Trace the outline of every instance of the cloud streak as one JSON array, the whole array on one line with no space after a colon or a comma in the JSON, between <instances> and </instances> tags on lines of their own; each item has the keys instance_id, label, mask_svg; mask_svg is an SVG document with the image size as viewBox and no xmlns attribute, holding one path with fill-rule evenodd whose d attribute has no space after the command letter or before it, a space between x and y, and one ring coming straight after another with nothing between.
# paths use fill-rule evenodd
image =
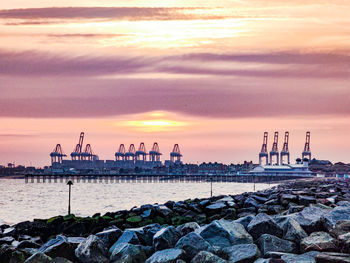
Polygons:
<instances>
[{"instance_id":1,"label":"cloud streak","mask_svg":"<svg viewBox=\"0 0 350 263\"><path fill-rule=\"evenodd\" d=\"M30 21L20 22L16 24L27 23L42 23L36 20L44 19L43 23L47 23L49 20L86 19L129 20L181 20L204 19L222 19L226 16L210 14L210 12L202 14L190 13L194 10L203 9L205 8L162 8L140 7L51 7L47 8L36 8L16 9L0 10L0 18L5 19L17 19L28 20ZM16 23L12 23L14 26Z\"/></svg>"},{"instance_id":2,"label":"cloud streak","mask_svg":"<svg viewBox=\"0 0 350 263\"><path fill-rule=\"evenodd\" d=\"M211 54L191 54L175 56L146 57L144 56L133 57L121 56L86 56L68 57L45 53L37 52L12 52L2 51L0 54L0 75L25 76L89 76L87 77L99 76L142 73L157 73L220 76L232 76L266 78L290 78L294 77L305 78L341 78L346 79L350 78L350 56L337 54L324 54L320 53L314 54L284 53L246 54L229 54L225 55ZM256 69L246 68L244 63L249 64L259 63L275 65L283 65L283 67L272 68L268 67L260 67ZM231 69L229 65L224 67L216 68L215 65L222 62L239 63L243 65L238 69Z\"/></svg>"}]
</instances>

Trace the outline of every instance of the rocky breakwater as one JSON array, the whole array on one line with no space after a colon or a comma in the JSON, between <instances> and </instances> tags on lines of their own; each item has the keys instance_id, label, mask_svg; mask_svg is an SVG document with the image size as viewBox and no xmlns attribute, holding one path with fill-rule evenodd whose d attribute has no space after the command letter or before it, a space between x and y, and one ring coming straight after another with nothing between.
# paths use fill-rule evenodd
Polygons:
<instances>
[{"instance_id":1,"label":"rocky breakwater","mask_svg":"<svg viewBox=\"0 0 350 263\"><path fill-rule=\"evenodd\" d=\"M116 263L120 262L131 263L145 262L150 263L181 263L185 262L198 263L233 262L237 263L298 262L311 263L350 262L350 193L348 181L328 180L310 180L284 184L267 190L232 196L218 196L206 199L198 199L175 202L170 201L164 204L145 205L126 211L120 211L103 215L97 214L91 217L82 218L72 215L55 217L45 220L38 220L23 222L13 226L0 225L0 262L25 262L30 263L41 262Z\"/></svg>"}]
</instances>

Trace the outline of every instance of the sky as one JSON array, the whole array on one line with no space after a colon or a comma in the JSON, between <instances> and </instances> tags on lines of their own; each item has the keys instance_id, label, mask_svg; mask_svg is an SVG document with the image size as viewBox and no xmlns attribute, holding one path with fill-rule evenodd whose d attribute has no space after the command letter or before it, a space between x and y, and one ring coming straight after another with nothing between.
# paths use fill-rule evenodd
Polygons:
<instances>
[{"instance_id":1,"label":"sky","mask_svg":"<svg viewBox=\"0 0 350 263\"><path fill-rule=\"evenodd\" d=\"M11 0L0 4L0 164L14 163L39 166L50 165L49 154L58 142L68 156L73 150L81 131L85 132L85 142L91 144L93 151L103 159L112 160L120 144L130 145L144 143L149 151L154 141L159 144L163 160L168 159L174 144L179 143L184 162L198 163L212 161L228 163L241 163L246 160L257 163L264 130L269 132L268 148L271 149L273 131L280 131L279 148L282 148L284 131L290 131L290 149L292 159L300 157L304 144L306 131L311 131L311 149L314 158L350 162L350 2L346 0L250 0L210 1L188 0L184 1L156 0L152 1L70 0Z\"/></svg>"}]
</instances>

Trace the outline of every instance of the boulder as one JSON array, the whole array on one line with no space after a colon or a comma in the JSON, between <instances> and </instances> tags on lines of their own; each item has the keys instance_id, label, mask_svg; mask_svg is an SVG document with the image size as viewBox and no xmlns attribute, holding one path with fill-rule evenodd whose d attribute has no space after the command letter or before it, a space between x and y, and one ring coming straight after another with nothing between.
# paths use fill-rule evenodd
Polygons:
<instances>
[{"instance_id":1,"label":"boulder","mask_svg":"<svg viewBox=\"0 0 350 263\"><path fill-rule=\"evenodd\" d=\"M109 250L110 253L112 253L116 245L122 243L126 243L138 245L140 244L140 242L137 235L135 231L127 230L125 230L121 236L118 239L112 246Z\"/></svg>"},{"instance_id":2,"label":"boulder","mask_svg":"<svg viewBox=\"0 0 350 263\"><path fill-rule=\"evenodd\" d=\"M23 240L19 242L16 247L17 249L24 248L40 248L41 246L33 241L29 240Z\"/></svg>"},{"instance_id":3,"label":"boulder","mask_svg":"<svg viewBox=\"0 0 350 263\"><path fill-rule=\"evenodd\" d=\"M311 234L309 235L311 236L306 237L301 241L300 246L300 247L303 252L312 251L337 251L338 247L338 245L337 240L331 237L328 233L324 232L315 232Z\"/></svg>"},{"instance_id":4,"label":"boulder","mask_svg":"<svg viewBox=\"0 0 350 263\"><path fill-rule=\"evenodd\" d=\"M253 243L253 239L241 224L232 221L222 220L217 220L207 225L200 228L195 231L197 233L213 246L226 247L241 244L248 244Z\"/></svg>"},{"instance_id":5,"label":"boulder","mask_svg":"<svg viewBox=\"0 0 350 263\"><path fill-rule=\"evenodd\" d=\"M158 214L159 213L161 216L166 217L170 216L173 212L173 211L166 206L164 205L157 205L155 208Z\"/></svg>"},{"instance_id":6,"label":"boulder","mask_svg":"<svg viewBox=\"0 0 350 263\"><path fill-rule=\"evenodd\" d=\"M257 201L253 198L252 197L248 197L244 202L244 205L242 205L246 208L251 207L255 209L258 209L260 205L258 201Z\"/></svg>"},{"instance_id":7,"label":"boulder","mask_svg":"<svg viewBox=\"0 0 350 263\"><path fill-rule=\"evenodd\" d=\"M350 220L350 207L346 206L338 206L331 211L324 215L325 225L329 230L333 228L336 224L337 222L345 220Z\"/></svg>"},{"instance_id":8,"label":"boulder","mask_svg":"<svg viewBox=\"0 0 350 263\"><path fill-rule=\"evenodd\" d=\"M281 199L280 197L281 202L283 205L287 205L292 202L296 203L295 202L299 199L298 198L296 195L288 194L282 194Z\"/></svg>"},{"instance_id":9,"label":"boulder","mask_svg":"<svg viewBox=\"0 0 350 263\"><path fill-rule=\"evenodd\" d=\"M331 229L329 233L333 236L336 237L347 233L350 232L350 220L343 220L345 221L341 221L337 222L333 229Z\"/></svg>"},{"instance_id":10,"label":"boulder","mask_svg":"<svg viewBox=\"0 0 350 263\"><path fill-rule=\"evenodd\" d=\"M59 257L55 258L49 263L73 263L73 262L65 258Z\"/></svg>"},{"instance_id":11,"label":"boulder","mask_svg":"<svg viewBox=\"0 0 350 263\"><path fill-rule=\"evenodd\" d=\"M289 263L316 263L315 257L318 255L315 253L311 254L307 253L304 254L299 255L291 254L287 254L282 256L281 258L284 262Z\"/></svg>"},{"instance_id":12,"label":"boulder","mask_svg":"<svg viewBox=\"0 0 350 263\"><path fill-rule=\"evenodd\" d=\"M337 253L321 253L317 255L315 259L316 259L316 263L350 263L350 256L349 254Z\"/></svg>"},{"instance_id":13,"label":"boulder","mask_svg":"<svg viewBox=\"0 0 350 263\"><path fill-rule=\"evenodd\" d=\"M175 248L177 248L181 249L185 251L187 256L187 259L191 260L198 252L203 251L208 251L213 252L214 250L210 244L206 241L198 234L194 232L192 232L183 237L176 243Z\"/></svg>"},{"instance_id":14,"label":"boulder","mask_svg":"<svg viewBox=\"0 0 350 263\"><path fill-rule=\"evenodd\" d=\"M226 256L230 263L251 263L255 261L256 259L260 257L260 252L258 248L255 244L245 244L241 245L237 245L230 247L224 248L222 251Z\"/></svg>"},{"instance_id":15,"label":"boulder","mask_svg":"<svg viewBox=\"0 0 350 263\"><path fill-rule=\"evenodd\" d=\"M181 249L175 248L171 248L173 249L167 249L155 252L152 256L145 261L147 263L175 263L178 261L176 260L181 260L185 259L185 252Z\"/></svg>"},{"instance_id":16,"label":"boulder","mask_svg":"<svg viewBox=\"0 0 350 263\"><path fill-rule=\"evenodd\" d=\"M300 243L303 238L307 237L307 234L299 224L299 223L292 218L289 218L284 225L283 234L283 239L285 239L296 243Z\"/></svg>"},{"instance_id":17,"label":"boulder","mask_svg":"<svg viewBox=\"0 0 350 263\"><path fill-rule=\"evenodd\" d=\"M323 230L323 217L328 212L324 210L317 207L312 206L304 208L301 212L294 214L293 214L288 217L295 219L305 231L306 233L310 233Z\"/></svg>"},{"instance_id":18,"label":"boulder","mask_svg":"<svg viewBox=\"0 0 350 263\"><path fill-rule=\"evenodd\" d=\"M162 227L160 224L159 224L156 223L148 225L142 227L129 229L127 230L135 232L139 240L142 245L151 246L153 245L153 238L156 233L163 228Z\"/></svg>"},{"instance_id":19,"label":"boulder","mask_svg":"<svg viewBox=\"0 0 350 263\"><path fill-rule=\"evenodd\" d=\"M209 205L206 207L205 208L206 213L210 216L213 215L220 213L225 207L226 209L226 204L223 202L219 202L217 203L216 203Z\"/></svg>"},{"instance_id":20,"label":"boulder","mask_svg":"<svg viewBox=\"0 0 350 263\"><path fill-rule=\"evenodd\" d=\"M10 236L6 236L2 238L0 238L0 247L2 244L6 244L11 245L12 242L16 240L12 237Z\"/></svg>"},{"instance_id":21,"label":"boulder","mask_svg":"<svg viewBox=\"0 0 350 263\"><path fill-rule=\"evenodd\" d=\"M252 220L253 220L255 216L251 215L247 215L249 216L242 217L234 221L237 223L238 223L242 224L247 230L247 227Z\"/></svg>"},{"instance_id":22,"label":"boulder","mask_svg":"<svg viewBox=\"0 0 350 263\"><path fill-rule=\"evenodd\" d=\"M271 217L264 213L260 213L251 221L247 227L247 229L249 233L254 239L258 239L261 235L265 234L269 234L281 237L283 236L283 229L279 226L277 224Z\"/></svg>"},{"instance_id":23,"label":"boulder","mask_svg":"<svg viewBox=\"0 0 350 263\"><path fill-rule=\"evenodd\" d=\"M191 263L226 263L226 260L223 259L209 252L205 251L200 251L191 261Z\"/></svg>"},{"instance_id":24,"label":"boulder","mask_svg":"<svg viewBox=\"0 0 350 263\"><path fill-rule=\"evenodd\" d=\"M187 235L189 233L194 231L199 228L200 228L199 224L195 222L189 222L184 224L183 224L179 226L176 228L179 233L183 236Z\"/></svg>"},{"instance_id":25,"label":"boulder","mask_svg":"<svg viewBox=\"0 0 350 263\"><path fill-rule=\"evenodd\" d=\"M59 257L64 257L73 261L76 259L75 256L75 247L70 244L65 236L61 235L59 235L55 238L51 239L43 245L40 247L38 251L44 253L52 258Z\"/></svg>"},{"instance_id":26,"label":"boulder","mask_svg":"<svg viewBox=\"0 0 350 263\"><path fill-rule=\"evenodd\" d=\"M257 243L263 255L265 255L269 252L279 252L290 253L294 253L298 252L297 246L292 242L287 240L281 239L275 236L268 234L264 234L260 236L260 237L257 241Z\"/></svg>"},{"instance_id":27,"label":"boulder","mask_svg":"<svg viewBox=\"0 0 350 263\"><path fill-rule=\"evenodd\" d=\"M108 228L101 232L96 233L95 235L102 240L102 241L106 243L107 247L111 247L118 239L122 234L123 232L117 227L113 226L113 227Z\"/></svg>"},{"instance_id":28,"label":"boulder","mask_svg":"<svg viewBox=\"0 0 350 263\"><path fill-rule=\"evenodd\" d=\"M108 263L109 261L107 257L108 257L108 250L105 243L100 239L94 235L90 235L88 238L81 243L79 245L76 249L75 252L76 257L83 263Z\"/></svg>"},{"instance_id":29,"label":"boulder","mask_svg":"<svg viewBox=\"0 0 350 263\"><path fill-rule=\"evenodd\" d=\"M138 245L134 245L126 243L119 243L114 249L110 257L110 262L113 263L144 263L147 258L146 253L143 251L142 246Z\"/></svg>"},{"instance_id":30,"label":"boulder","mask_svg":"<svg viewBox=\"0 0 350 263\"><path fill-rule=\"evenodd\" d=\"M25 262L26 263L48 263L52 262L52 258L48 256L43 253L39 252L40 253L37 253L28 258Z\"/></svg>"},{"instance_id":31,"label":"boulder","mask_svg":"<svg viewBox=\"0 0 350 263\"><path fill-rule=\"evenodd\" d=\"M172 226L169 226L160 230L154 235L153 240L153 246L157 252L157 250L161 250L173 247L179 239L180 239L181 235L176 229L176 228Z\"/></svg>"},{"instance_id":32,"label":"boulder","mask_svg":"<svg viewBox=\"0 0 350 263\"><path fill-rule=\"evenodd\" d=\"M299 205L301 205L308 206L308 205L316 203L316 198L309 196L305 196L301 195L298 197L299 201Z\"/></svg>"}]
</instances>

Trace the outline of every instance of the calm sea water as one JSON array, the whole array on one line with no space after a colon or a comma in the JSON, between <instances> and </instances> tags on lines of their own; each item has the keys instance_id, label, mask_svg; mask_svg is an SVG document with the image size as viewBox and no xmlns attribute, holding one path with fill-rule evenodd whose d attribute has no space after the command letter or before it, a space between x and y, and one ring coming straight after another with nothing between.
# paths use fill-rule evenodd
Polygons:
<instances>
[{"instance_id":1,"label":"calm sea water","mask_svg":"<svg viewBox=\"0 0 350 263\"><path fill-rule=\"evenodd\" d=\"M130 183L109 183L96 181L89 183L75 182L72 188L72 195L71 212L78 216L90 216L97 212L104 213L127 209L144 204L164 203L169 200L178 201L196 197L201 198L210 197L210 183L203 182L199 183L195 182L180 182ZM0 179L0 191L1 195L0 206L0 224L6 223L11 225L19 222L36 218L48 218L58 215L64 215L67 213L68 199L68 187L65 182L49 183L48 182L42 183L25 183L25 179ZM252 183L217 183L213 182L213 195L228 194L237 194L254 190ZM266 184L256 184L256 191L274 186Z\"/></svg>"}]
</instances>

